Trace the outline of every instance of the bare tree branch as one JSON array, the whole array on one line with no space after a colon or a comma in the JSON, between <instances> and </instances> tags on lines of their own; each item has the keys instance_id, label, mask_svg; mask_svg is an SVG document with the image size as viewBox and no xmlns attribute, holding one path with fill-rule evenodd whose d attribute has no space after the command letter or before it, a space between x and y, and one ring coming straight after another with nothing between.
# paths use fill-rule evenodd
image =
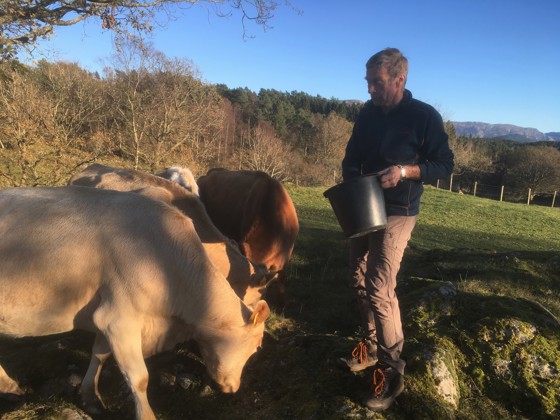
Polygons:
<instances>
[{"instance_id":1,"label":"bare tree branch","mask_svg":"<svg viewBox=\"0 0 560 420\"><path fill-rule=\"evenodd\" d=\"M246 32L245 22L249 19L267 30L269 21L278 5L278 0L153 0L149 1L127 0L2 0L0 4L0 58L13 56L19 49L31 49L38 40L48 38L58 26L69 26L90 18L98 18L103 29L113 30L116 34L147 33L151 31L156 12L174 5L188 7L198 3L202 3L215 6L215 11L218 16L225 16L235 10L241 12L244 36ZM284 2L291 6L289 2Z\"/></svg>"}]
</instances>

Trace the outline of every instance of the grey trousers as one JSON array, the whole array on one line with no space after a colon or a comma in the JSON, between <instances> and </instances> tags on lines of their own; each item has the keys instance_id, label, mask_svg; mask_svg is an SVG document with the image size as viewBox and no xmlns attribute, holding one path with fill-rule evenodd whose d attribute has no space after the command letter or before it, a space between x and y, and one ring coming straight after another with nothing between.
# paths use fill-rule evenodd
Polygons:
<instances>
[{"instance_id":1,"label":"grey trousers","mask_svg":"<svg viewBox=\"0 0 560 420\"><path fill-rule=\"evenodd\" d=\"M377 344L377 355L379 362L392 367L404 375L405 362L400 357L404 342L398 298L395 292L397 277L404 252L416 222L418 216L389 216L386 229L378 231L359 237L350 239L350 254L351 284L356 293L362 326L366 333L366 337Z\"/></svg>"}]
</instances>

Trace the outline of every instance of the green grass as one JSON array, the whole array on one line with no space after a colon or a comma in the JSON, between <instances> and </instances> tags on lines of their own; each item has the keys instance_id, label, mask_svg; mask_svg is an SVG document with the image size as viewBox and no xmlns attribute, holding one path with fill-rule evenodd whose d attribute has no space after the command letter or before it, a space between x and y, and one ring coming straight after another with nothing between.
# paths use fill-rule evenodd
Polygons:
<instances>
[{"instance_id":1,"label":"green grass","mask_svg":"<svg viewBox=\"0 0 560 420\"><path fill-rule=\"evenodd\" d=\"M455 194L428 187L424 196L418 225L412 243L423 249L440 249L445 250L461 248L466 249L476 249L500 252L523 251L560 251L560 213L558 208L554 208L508 203Z\"/></svg>"},{"instance_id":2,"label":"green grass","mask_svg":"<svg viewBox=\"0 0 560 420\"><path fill-rule=\"evenodd\" d=\"M285 308L276 308L268 322L263 348L246 366L240 391L234 396L214 392L201 397L203 386L200 377L204 369L188 349L162 354L147 361L150 374L149 399L160 419L264 419L331 419L358 418L407 419L515 419L526 418L551 419L560 417L560 303L560 210L499 202L427 188L423 198L420 216L401 268L398 291L406 340L403 356L407 361L406 390L386 413L373 414L361 406L361 398L371 380L369 372L354 375L337 367L334 359L349 352L359 337L358 315L348 283L347 244L328 202L321 194L326 188L306 188L289 185L288 189L296 205L301 227L292 260L288 267L287 300ZM13 418L38 418L31 413L43 413L42 418L53 418L66 407L80 407L77 392L63 385L70 372L83 374L86 369L91 336L73 333L59 346L60 337L18 341L0 340L0 359L7 371L17 378L30 395L24 402L0 403L0 413ZM109 363L101 381L101 392L107 400L109 410L100 419L130 418L132 407L124 381L113 363ZM432 373L435 355L441 358L457 381L460 395L459 405L454 408L436 393L438 382ZM161 377L177 377L186 373L197 378L188 389L161 383Z\"/></svg>"}]
</instances>

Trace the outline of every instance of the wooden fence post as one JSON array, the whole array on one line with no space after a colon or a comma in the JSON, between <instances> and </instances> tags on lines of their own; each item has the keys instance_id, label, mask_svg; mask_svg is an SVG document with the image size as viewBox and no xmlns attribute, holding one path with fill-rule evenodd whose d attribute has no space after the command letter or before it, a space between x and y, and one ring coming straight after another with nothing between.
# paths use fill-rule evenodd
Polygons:
<instances>
[{"instance_id":1,"label":"wooden fence post","mask_svg":"<svg viewBox=\"0 0 560 420\"><path fill-rule=\"evenodd\" d=\"M500 196L500 200L498 201L502 202L503 201L504 185L502 185L501 188Z\"/></svg>"},{"instance_id":2,"label":"wooden fence post","mask_svg":"<svg viewBox=\"0 0 560 420\"><path fill-rule=\"evenodd\" d=\"M477 181L475 181L474 185L473 196L476 197L477 185Z\"/></svg>"},{"instance_id":3,"label":"wooden fence post","mask_svg":"<svg viewBox=\"0 0 560 420\"><path fill-rule=\"evenodd\" d=\"M449 191L452 191L453 179L453 172L450 177L450 182Z\"/></svg>"},{"instance_id":4,"label":"wooden fence post","mask_svg":"<svg viewBox=\"0 0 560 420\"><path fill-rule=\"evenodd\" d=\"M531 188L529 188L528 193L527 205L530 205L531 193Z\"/></svg>"},{"instance_id":5,"label":"wooden fence post","mask_svg":"<svg viewBox=\"0 0 560 420\"><path fill-rule=\"evenodd\" d=\"M436 185L436 189L439 189L439 181L441 180L437 179Z\"/></svg>"},{"instance_id":6,"label":"wooden fence post","mask_svg":"<svg viewBox=\"0 0 560 420\"><path fill-rule=\"evenodd\" d=\"M554 191L554 193L552 201L552 206L550 207L554 207L555 201L557 195L557 191Z\"/></svg>"}]
</instances>

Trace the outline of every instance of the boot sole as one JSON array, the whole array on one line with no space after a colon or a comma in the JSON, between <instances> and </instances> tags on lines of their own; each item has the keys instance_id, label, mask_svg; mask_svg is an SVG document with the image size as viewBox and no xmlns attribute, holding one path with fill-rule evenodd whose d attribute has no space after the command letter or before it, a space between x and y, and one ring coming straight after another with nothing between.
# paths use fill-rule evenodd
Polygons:
<instances>
[{"instance_id":1,"label":"boot sole","mask_svg":"<svg viewBox=\"0 0 560 420\"><path fill-rule=\"evenodd\" d=\"M394 401L405 389L404 383L396 390L395 395L382 401L378 400L372 400L378 403L371 402L372 398L366 398L364 401L364 405L370 410L375 412L384 411L388 409L392 405Z\"/></svg>"},{"instance_id":2,"label":"boot sole","mask_svg":"<svg viewBox=\"0 0 560 420\"><path fill-rule=\"evenodd\" d=\"M352 372L358 372L374 366L378 363L376 359L375 362L369 362L366 364L357 364L349 365L345 358L338 358L337 360L337 364L342 367L349 369Z\"/></svg>"}]
</instances>

